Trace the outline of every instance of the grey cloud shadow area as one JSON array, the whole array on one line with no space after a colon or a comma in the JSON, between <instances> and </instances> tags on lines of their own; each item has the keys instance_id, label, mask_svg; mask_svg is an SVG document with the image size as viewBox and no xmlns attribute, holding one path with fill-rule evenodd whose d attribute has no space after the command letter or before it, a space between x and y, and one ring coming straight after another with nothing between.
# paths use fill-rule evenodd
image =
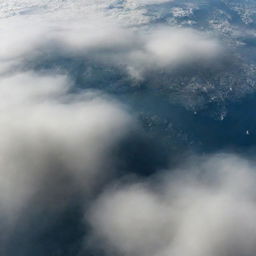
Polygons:
<instances>
[{"instance_id":1,"label":"grey cloud shadow area","mask_svg":"<svg viewBox=\"0 0 256 256\"><path fill-rule=\"evenodd\" d=\"M85 242L91 233L90 228L86 223L84 219L84 214L93 201L99 196L110 183L123 177L129 175L134 176L147 177L160 169L167 168L169 159L164 157L160 146L139 133L134 132L129 134L114 146L111 154L116 160L115 166L116 170L114 176L109 179L107 178L95 187L89 196L85 196L77 184L72 182L72 176L67 173L58 171L63 170L63 166L58 166L55 161L48 176L43 177L40 181L40 185L34 195L34 199L29 202L27 208L23 209L23 214L16 218L11 227L7 227L7 238L4 234L0 240L1 252L4 255L17 256L50 255L48 256L63 255L71 256L78 255L99 255L99 251L95 250L91 246L85 247ZM0 226L5 227L4 223ZM100 254L104 255L103 250Z\"/></svg>"},{"instance_id":2,"label":"grey cloud shadow area","mask_svg":"<svg viewBox=\"0 0 256 256\"><path fill-rule=\"evenodd\" d=\"M83 221L83 211L80 206L75 204L70 206L63 212L58 214L50 215L44 212L43 209L36 213L32 214L29 219L22 219L16 226L12 233L9 237L7 242L2 243L1 248L1 253L4 255L19 255L21 256L26 255L30 256L35 255L65 255L78 255L83 245L83 240L86 234L86 233Z\"/></svg>"}]
</instances>

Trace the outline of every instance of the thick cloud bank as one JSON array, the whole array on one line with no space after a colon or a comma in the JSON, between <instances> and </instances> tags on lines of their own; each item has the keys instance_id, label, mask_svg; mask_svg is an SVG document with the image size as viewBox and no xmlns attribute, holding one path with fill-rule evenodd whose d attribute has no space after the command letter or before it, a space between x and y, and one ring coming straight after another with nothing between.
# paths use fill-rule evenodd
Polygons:
<instances>
[{"instance_id":1,"label":"thick cloud bank","mask_svg":"<svg viewBox=\"0 0 256 256\"><path fill-rule=\"evenodd\" d=\"M183 256L189 255L196 256L201 256L205 255L216 256L246 255L251 256L255 254L256 225L254 220L256 216L255 188L256 182L255 170L252 163L232 155L217 155L204 159L193 159L187 168L146 181L135 181L131 183L119 184L103 194L93 206L89 217L97 242L97 248L99 248L98 240L101 240L102 249L110 255L131 255L164 256L168 255Z\"/></svg>"},{"instance_id":2,"label":"thick cloud bank","mask_svg":"<svg viewBox=\"0 0 256 256\"><path fill-rule=\"evenodd\" d=\"M123 138L133 126L132 119L123 107L105 97L93 92L83 92L79 94L71 93L70 81L67 77L59 75L42 75L31 72L27 73L20 73L0 79L0 107L1 111L0 124L0 156L0 216L6 219L16 217L25 212L31 211L31 207L35 208L45 206L50 211L68 205L73 196L77 193L86 196L91 190L114 170L114 157L111 151L118 141Z\"/></svg>"}]
</instances>

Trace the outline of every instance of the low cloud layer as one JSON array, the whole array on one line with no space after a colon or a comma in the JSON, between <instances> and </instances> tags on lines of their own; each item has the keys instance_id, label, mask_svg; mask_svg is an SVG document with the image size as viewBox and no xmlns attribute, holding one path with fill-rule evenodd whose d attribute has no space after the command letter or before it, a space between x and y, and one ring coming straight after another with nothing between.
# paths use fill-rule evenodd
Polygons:
<instances>
[{"instance_id":1,"label":"low cloud layer","mask_svg":"<svg viewBox=\"0 0 256 256\"><path fill-rule=\"evenodd\" d=\"M256 185L254 162L232 154L221 154L183 159L186 150L205 150L228 144L234 133L225 141L226 132L219 135L223 130L228 131L239 118L233 116L232 123L217 130L225 121L226 109L222 111L219 123L200 116L194 107L209 104L223 102L237 94L239 98L246 93L244 84L250 87L250 92L255 90L254 80L249 74L256 73L250 63L241 64L239 58L231 59L231 55L221 34L213 30L208 30L193 21L190 16L196 19L197 3L184 2L186 8L182 10L182 3L174 0L44 0L3 0L0 4L0 236L0 255L7 256L73 256L80 255L156 256L254 256L256 251L256 205L255 201ZM250 139L254 132L248 123L240 128L244 136ZM170 162L174 165L168 170L163 171ZM179 2L180 7L174 7L171 3ZM220 16L214 8L214 17ZM209 24L216 24L214 19ZM182 162L182 167L175 169Z\"/></svg>"},{"instance_id":2,"label":"low cloud layer","mask_svg":"<svg viewBox=\"0 0 256 256\"><path fill-rule=\"evenodd\" d=\"M89 58L99 63L103 63L109 65L113 65L126 71L134 78L143 78L144 74L152 70L156 70L164 68L169 71L178 66L195 62L208 61L212 61L219 57L222 50L221 44L215 39L201 32L191 29L187 29L167 27L162 26L153 28L148 31L144 28L139 29L129 28L123 24L119 24L115 18L107 15L99 9L91 7L95 5L88 5L84 12L87 14L82 16L80 11L75 8L73 14L68 14L65 8L59 9L52 11L40 13L36 15L17 15L1 20L1 26L0 71L5 72L16 67L20 68L30 60L43 58L45 61L54 55L68 56Z\"/></svg>"},{"instance_id":3,"label":"low cloud layer","mask_svg":"<svg viewBox=\"0 0 256 256\"><path fill-rule=\"evenodd\" d=\"M104 96L94 92L85 92L78 94L71 93L71 83L67 77L59 75L44 75L28 72L0 78L0 107L1 111L0 124L1 141L0 145L0 218L15 218L24 212L31 211L31 207L45 207L49 210L64 207L69 204L75 193L85 196L98 184L114 171L114 157L111 152L113 148L134 126L132 119L123 107Z\"/></svg>"},{"instance_id":4,"label":"low cloud layer","mask_svg":"<svg viewBox=\"0 0 256 256\"><path fill-rule=\"evenodd\" d=\"M97 241L97 248L100 248L99 238L101 242L101 249L110 255L131 255L164 256L169 255L182 256L186 255L199 256L207 255L214 256L244 255L251 256L255 254L256 249L255 245L256 229L254 222L256 215L255 190L256 178L253 163L233 155L222 154L200 159L193 159L186 168L175 171L170 174L164 174L146 181L140 180L117 185L104 193L93 206L89 215L90 223L93 229L93 234Z\"/></svg>"}]
</instances>

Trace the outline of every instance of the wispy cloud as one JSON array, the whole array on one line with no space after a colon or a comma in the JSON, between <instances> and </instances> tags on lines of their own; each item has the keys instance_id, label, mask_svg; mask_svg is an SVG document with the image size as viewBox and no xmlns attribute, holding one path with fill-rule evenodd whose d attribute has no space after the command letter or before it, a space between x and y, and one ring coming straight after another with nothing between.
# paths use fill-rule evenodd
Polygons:
<instances>
[{"instance_id":1,"label":"wispy cloud","mask_svg":"<svg viewBox=\"0 0 256 256\"><path fill-rule=\"evenodd\" d=\"M122 68L135 78L143 78L145 72L161 68L171 69L175 67L193 62L204 61L210 61L219 57L222 50L222 46L218 40L192 29L187 29L167 27L157 27L153 28L148 31L144 28L136 29L128 27L117 19L115 14L109 15L105 9L100 8L95 4L87 4L83 16L77 6L78 2L74 2L74 13L70 14L63 8L56 8L56 10L34 15L16 15L7 19L1 20L2 29L1 33L0 70L5 71L11 66L16 65L34 57L51 56L55 54L75 54L79 56L88 56L96 61L101 62L108 63Z\"/></svg>"}]
</instances>

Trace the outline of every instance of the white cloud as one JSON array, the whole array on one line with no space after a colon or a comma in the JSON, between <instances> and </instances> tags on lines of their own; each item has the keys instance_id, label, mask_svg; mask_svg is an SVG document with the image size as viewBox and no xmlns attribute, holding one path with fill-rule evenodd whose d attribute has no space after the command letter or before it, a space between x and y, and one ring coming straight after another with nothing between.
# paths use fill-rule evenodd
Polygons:
<instances>
[{"instance_id":1,"label":"white cloud","mask_svg":"<svg viewBox=\"0 0 256 256\"><path fill-rule=\"evenodd\" d=\"M101 246L109 253L117 253L117 255L162 256L172 255L179 256L202 256L206 255L215 256L254 255L256 249L255 244L256 230L255 219L256 215L255 190L256 179L255 172L252 164L238 157L230 155L216 155L202 161L194 158L195 164L185 169L162 177L160 183L155 181L124 184L105 192L92 208L89 217L97 242L97 249Z\"/></svg>"},{"instance_id":2,"label":"white cloud","mask_svg":"<svg viewBox=\"0 0 256 256\"><path fill-rule=\"evenodd\" d=\"M127 0L126 2L126 6L127 5L130 7L135 7L148 5L159 4L169 2L175 1L173 0Z\"/></svg>"},{"instance_id":3,"label":"white cloud","mask_svg":"<svg viewBox=\"0 0 256 256\"><path fill-rule=\"evenodd\" d=\"M155 31L151 36L150 34L150 40L147 41L145 47L149 54L151 54L160 64L165 66L169 64L177 63L182 62L188 62L192 60L209 59L216 57L220 52L220 46L219 42L208 37L197 31L190 29L173 29L167 28L163 29L159 28L161 29Z\"/></svg>"},{"instance_id":4,"label":"white cloud","mask_svg":"<svg viewBox=\"0 0 256 256\"><path fill-rule=\"evenodd\" d=\"M28 72L0 78L0 108L1 112L0 123L0 216L14 217L32 207L31 199L35 207L45 203L48 209L61 207L69 203L69 199L77 192L87 195L95 186L112 172L114 167L114 157L111 153L113 147L134 125L131 117L120 105L105 97L92 92L82 92L78 94L73 94L69 92L71 88L69 80L65 76L55 75L44 75Z\"/></svg>"},{"instance_id":5,"label":"white cloud","mask_svg":"<svg viewBox=\"0 0 256 256\"><path fill-rule=\"evenodd\" d=\"M222 49L219 41L201 32L191 29L187 29L167 27L155 27L148 31L144 27L136 28L132 26L128 27L115 16L119 14L108 15L107 8L98 7L104 5L101 3L90 3L84 4L78 1L72 4L49 11L32 15L17 15L13 17L5 18L0 21L1 28L0 33L1 38L0 47L0 71L5 72L14 68L22 67L27 60L43 57L46 59L55 55L89 56L93 60L110 64L126 70L130 74L136 78L142 78L146 72L163 68L167 70L171 70L176 67L193 62L204 61L210 61L219 57ZM72 8L73 12L68 12Z\"/></svg>"},{"instance_id":6,"label":"white cloud","mask_svg":"<svg viewBox=\"0 0 256 256\"><path fill-rule=\"evenodd\" d=\"M131 51L128 58L130 62L127 65L130 70L135 70L141 74L150 70L161 68L165 68L167 71L180 66L195 63L215 60L220 57L220 53L222 52L222 46L218 41L197 31L192 29L188 29L164 27L159 27L152 30L150 34L148 34L141 38L141 43L137 49L136 48Z\"/></svg>"}]
</instances>

